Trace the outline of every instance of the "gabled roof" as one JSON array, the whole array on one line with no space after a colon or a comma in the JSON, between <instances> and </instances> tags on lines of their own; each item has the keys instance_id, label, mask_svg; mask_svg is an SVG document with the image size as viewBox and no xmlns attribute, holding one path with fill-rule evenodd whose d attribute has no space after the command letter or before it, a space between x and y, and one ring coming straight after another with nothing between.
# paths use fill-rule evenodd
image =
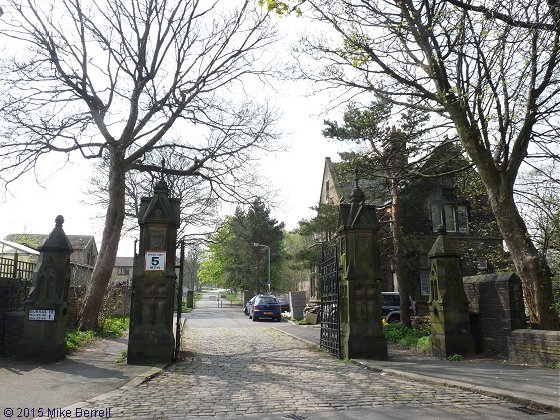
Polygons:
<instances>
[{"instance_id":1,"label":"gabled roof","mask_svg":"<svg viewBox=\"0 0 560 420\"><path fill-rule=\"evenodd\" d=\"M348 203L353 191L354 185L354 178L353 174L342 172L340 164L332 161L330 157L326 157L323 175L319 203L324 195L325 181L329 173L334 185L329 188L334 188L338 197ZM379 197L381 191L386 192L385 181L379 177L371 179L370 177L363 177L359 182L360 187L364 192L366 196L366 203L373 204L379 207L384 205L388 197L380 198Z\"/></svg>"},{"instance_id":2,"label":"gabled roof","mask_svg":"<svg viewBox=\"0 0 560 420\"><path fill-rule=\"evenodd\" d=\"M10 234L5 237L5 240L23 245L35 250L42 246L48 238L50 234L29 234L26 233L22 234ZM91 235L66 235L73 249L78 250L85 249L92 240L96 248L95 237Z\"/></svg>"}]
</instances>

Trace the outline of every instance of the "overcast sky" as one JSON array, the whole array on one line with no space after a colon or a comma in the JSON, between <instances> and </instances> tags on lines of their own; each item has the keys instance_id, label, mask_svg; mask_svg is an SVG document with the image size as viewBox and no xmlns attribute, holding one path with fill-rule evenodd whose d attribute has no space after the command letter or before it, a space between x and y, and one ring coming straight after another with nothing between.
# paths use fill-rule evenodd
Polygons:
<instances>
[{"instance_id":1,"label":"overcast sky","mask_svg":"<svg viewBox=\"0 0 560 420\"><path fill-rule=\"evenodd\" d=\"M340 145L324 139L321 134L324 116L321 115L322 103L319 97L309 98L304 96L300 86L294 86L291 93L284 91L278 106L282 109L283 115L280 126L292 129L281 140L287 147L286 151L264 155L260 163L262 175L268 179L272 187L279 191L278 204L272 211L273 217L286 224L287 229L296 228L298 220L314 215L309 207L316 205L319 199L321 182L325 157L329 156L336 160ZM45 162L39 169L41 180L40 186L31 174L11 185L11 190L0 202L0 237L4 238L8 233L49 233L54 227L54 219L59 213L65 217L64 229L67 234L82 235L94 235L99 248L103 221L94 217L103 213L101 208L83 204L92 169L82 159L71 162L62 167L60 163ZM119 249L118 256L131 256L133 252L133 238L124 238Z\"/></svg>"},{"instance_id":2,"label":"overcast sky","mask_svg":"<svg viewBox=\"0 0 560 420\"><path fill-rule=\"evenodd\" d=\"M280 141L287 151L271 153L262 157L259 170L262 176L267 178L272 188L278 191L277 204L272 211L272 216L285 224L287 229L294 229L300 219L310 217L314 214L309 208L318 203L325 156L337 159L341 145L322 138L323 119L328 117L322 113L329 103L326 95L305 96L310 93L303 83L287 83L265 93L276 105L283 116L278 125L286 133ZM29 174L11 185L8 194L0 194L0 237L4 238L8 233L48 233L53 229L55 217L60 214L65 218L64 230L67 234L82 235L94 235L100 247L103 218L95 217L104 214L102 207L83 204L92 170L88 162L76 155L76 160L63 166L60 162L45 160L37 171L37 178L42 182L39 186L34 174ZM282 43L275 46L273 54L288 57L291 44L296 42L304 25L300 19L291 17L278 20ZM133 252L133 237L122 239L118 256L130 256ZM330 118L337 114L330 113Z\"/></svg>"}]
</instances>

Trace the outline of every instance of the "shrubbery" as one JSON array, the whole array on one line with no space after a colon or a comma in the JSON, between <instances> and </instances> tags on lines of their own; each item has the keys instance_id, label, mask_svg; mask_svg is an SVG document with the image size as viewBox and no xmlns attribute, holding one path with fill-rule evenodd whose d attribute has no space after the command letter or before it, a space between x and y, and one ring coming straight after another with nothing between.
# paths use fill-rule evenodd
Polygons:
<instances>
[{"instance_id":1,"label":"shrubbery","mask_svg":"<svg viewBox=\"0 0 560 420\"><path fill-rule=\"evenodd\" d=\"M410 328L399 322L384 325L384 334L388 342L394 343L402 346L414 348L424 351L428 351L430 346L429 342L430 328L429 324L421 324Z\"/></svg>"},{"instance_id":2,"label":"shrubbery","mask_svg":"<svg viewBox=\"0 0 560 420\"><path fill-rule=\"evenodd\" d=\"M129 317L115 316L117 317L105 317L100 320L100 330L90 330L82 331L75 329L67 330L65 335L66 345L66 354L71 353L95 338L96 337L104 337L117 338L122 336L124 332L129 328Z\"/></svg>"}]
</instances>

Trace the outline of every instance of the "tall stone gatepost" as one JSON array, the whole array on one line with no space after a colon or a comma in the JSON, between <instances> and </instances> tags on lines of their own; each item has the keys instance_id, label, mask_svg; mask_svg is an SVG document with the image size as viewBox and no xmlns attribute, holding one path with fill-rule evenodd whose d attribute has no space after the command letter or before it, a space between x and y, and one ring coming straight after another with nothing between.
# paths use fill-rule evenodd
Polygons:
<instances>
[{"instance_id":1,"label":"tall stone gatepost","mask_svg":"<svg viewBox=\"0 0 560 420\"><path fill-rule=\"evenodd\" d=\"M361 358L383 360L388 358L387 343L383 333L382 318L382 309L381 280L378 275L379 261L377 241L379 227L375 206L365 204L365 196L356 179L356 184L350 199L350 204L339 204L339 225L336 238L338 246L340 270L340 329L342 358Z\"/></svg>"},{"instance_id":2,"label":"tall stone gatepost","mask_svg":"<svg viewBox=\"0 0 560 420\"><path fill-rule=\"evenodd\" d=\"M447 357L455 354L464 355L475 353L475 342L470 330L468 303L464 288L459 265L459 255L446 234L445 226L438 227L438 237L428 255L430 260L429 289L429 309L431 325L431 351L434 356L441 357Z\"/></svg>"},{"instance_id":3,"label":"tall stone gatepost","mask_svg":"<svg viewBox=\"0 0 560 420\"><path fill-rule=\"evenodd\" d=\"M65 219L60 215L55 218L55 227L39 250L40 252L39 259L32 276L32 287L29 295L25 303L25 313L22 338L18 343L16 357L19 360L35 361L49 363L64 359L66 352L65 332L68 307L68 294L70 279L70 254L74 251L62 227Z\"/></svg>"},{"instance_id":4,"label":"tall stone gatepost","mask_svg":"<svg viewBox=\"0 0 560 420\"><path fill-rule=\"evenodd\" d=\"M162 178L154 187L154 195L150 198L142 197L139 215L140 235L139 252L135 259L133 271L133 291L131 309L131 320L127 359L128 364L170 363L174 358L175 340L173 330L174 299L176 284L175 266L177 230L180 223L180 200L168 197L169 192L167 184Z\"/></svg>"}]
</instances>

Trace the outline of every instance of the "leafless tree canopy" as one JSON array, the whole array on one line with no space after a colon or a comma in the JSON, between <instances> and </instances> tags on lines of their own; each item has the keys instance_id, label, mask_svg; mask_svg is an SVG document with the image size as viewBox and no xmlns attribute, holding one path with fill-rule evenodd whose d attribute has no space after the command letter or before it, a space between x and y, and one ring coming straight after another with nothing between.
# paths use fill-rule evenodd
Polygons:
<instances>
[{"instance_id":1,"label":"leafless tree canopy","mask_svg":"<svg viewBox=\"0 0 560 420\"><path fill-rule=\"evenodd\" d=\"M154 172L159 170L149 155L155 150L174 149L177 167L165 169L168 175L197 176L206 180L214 191L227 191L230 196L238 191L237 171L246 168L255 149L267 147L273 138L274 112L264 104L255 104L249 97L267 75L269 65L265 52L276 36L267 15L254 1L182 0L67 0L56 1L7 0L4 14L0 22L0 40L7 45L0 64L2 82L0 89L0 181L7 186L25 173L34 169L41 158L51 153L78 154L87 159L100 159L107 171L104 186L107 192L105 223L99 255L81 317L81 328L95 328L100 305L114 264L125 217L126 179L131 170Z\"/></svg>"},{"instance_id":2,"label":"leafless tree canopy","mask_svg":"<svg viewBox=\"0 0 560 420\"><path fill-rule=\"evenodd\" d=\"M323 71L319 73L308 67L303 69L307 77L318 82L328 82L330 87L343 88L350 94L367 91L374 91L403 106L410 106L409 99L414 97L413 106L477 129L482 133L482 143L477 146L484 161L477 162L486 165L496 164L499 169L516 172L527 154L536 157L552 156L558 158L558 150L554 150L558 134L558 118L560 111L558 57L558 32L554 15L546 2L535 0L519 2L488 1L483 3L503 19L490 19L486 13L473 11L468 2L437 0L423 0L396 2L389 0L337 1L311 1L312 16L334 28L337 37L326 31L324 37L308 37L303 48L319 62L324 63ZM509 22L526 22L530 27L523 25L512 26ZM528 148L530 141L536 147Z\"/></svg>"},{"instance_id":3,"label":"leafless tree canopy","mask_svg":"<svg viewBox=\"0 0 560 420\"><path fill-rule=\"evenodd\" d=\"M40 157L53 151L67 153L78 152L85 158L101 158L106 150L118 151L120 165L130 168L141 165L144 154L160 142L173 126L181 132L180 142L189 152L189 158L180 169L186 172L200 171L211 157L234 153L262 143L271 122L271 112L265 107L256 108L240 99L248 76L265 75L267 63L263 61L263 48L273 41L274 32L268 25L266 16L246 2L238 9L223 6L223 2L190 0L167 1L143 0L126 1L102 0L87 2L70 0L57 3L9 0L0 27L0 35L7 44L2 61L2 137L1 141L2 180L9 183L33 168ZM204 145L196 142L198 125L228 133ZM235 144L230 144L232 136L236 136Z\"/></svg>"}]
</instances>

